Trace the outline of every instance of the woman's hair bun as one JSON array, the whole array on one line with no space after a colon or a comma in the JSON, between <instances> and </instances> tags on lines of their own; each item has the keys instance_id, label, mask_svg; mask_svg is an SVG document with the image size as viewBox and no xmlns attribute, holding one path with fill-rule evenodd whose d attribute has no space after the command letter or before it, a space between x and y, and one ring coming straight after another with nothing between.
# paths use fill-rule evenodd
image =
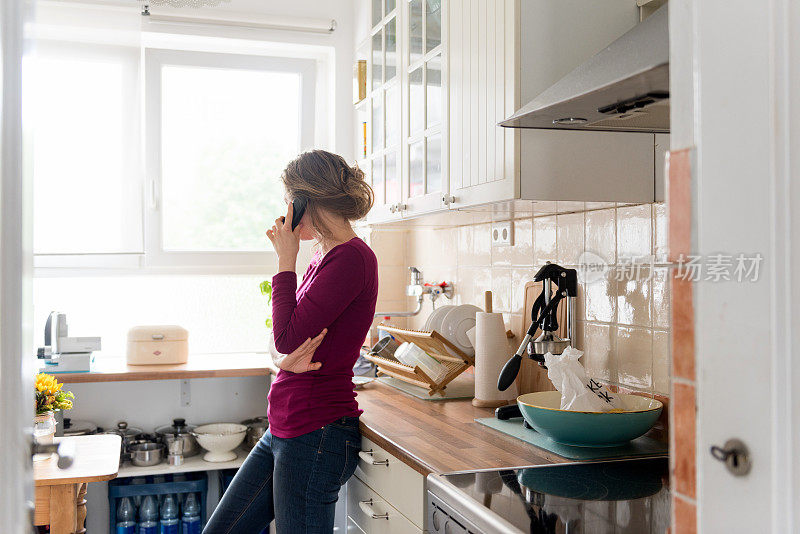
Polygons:
<instances>
[{"instance_id":1,"label":"woman's hair bun","mask_svg":"<svg viewBox=\"0 0 800 534\"><path fill-rule=\"evenodd\" d=\"M369 213L374 201L374 194L370 185L366 182L364 173L357 165L349 166L343 157L324 150L312 150L301 154L287 165L280 177L290 198L302 197L308 199L307 211L315 223L319 223L319 217L315 217L319 208L352 221L362 219Z\"/></svg>"}]
</instances>

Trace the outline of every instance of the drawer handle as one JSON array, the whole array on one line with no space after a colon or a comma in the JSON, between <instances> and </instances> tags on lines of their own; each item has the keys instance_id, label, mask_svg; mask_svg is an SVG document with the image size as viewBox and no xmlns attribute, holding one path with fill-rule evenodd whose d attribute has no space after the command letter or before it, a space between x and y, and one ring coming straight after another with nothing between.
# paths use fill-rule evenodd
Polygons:
<instances>
[{"instance_id":1,"label":"drawer handle","mask_svg":"<svg viewBox=\"0 0 800 534\"><path fill-rule=\"evenodd\" d=\"M373 508L374 503L372 499L370 499L363 501L359 501L359 506L362 511L373 519L384 519L389 520L389 516L388 512L383 514L377 514Z\"/></svg>"},{"instance_id":2,"label":"drawer handle","mask_svg":"<svg viewBox=\"0 0 800 534\"><path fill-rule=\"evenodd\" d=\"M375 460L373 456L374 454L373 450L370 449L366 451L361 451L358 453L360 458L365 462L372 465L382 465L388 467L389 465L389 459L381 460Z\"/></svg>"}]
</instances>

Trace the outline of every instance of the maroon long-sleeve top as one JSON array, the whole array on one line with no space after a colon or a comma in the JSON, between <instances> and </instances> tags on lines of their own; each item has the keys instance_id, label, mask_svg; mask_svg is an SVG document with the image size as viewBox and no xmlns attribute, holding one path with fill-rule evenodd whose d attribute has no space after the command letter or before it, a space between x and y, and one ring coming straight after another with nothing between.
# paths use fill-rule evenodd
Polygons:
<instances>
[{"instance_id":1,"label":"maroon long-sleeve top","mask_svg":"<svg viewBox=\"0 0 800 534\"><path fill-rule=\"evenodd\" d=\"M315 337L326 327L328 331L312 360L323 364L320 370L298 373L281 370L270 388L268 412L271 434L281 438L291 438L316 430L341 417L360 415L352 382L354 364L373 320L378 290L378 273L377 260L372 250L360 238L354 238L335 247L326 254L316 254L298 286L296 273L287 271L277 273L272 280L272 310L273 332L276 350L288 355L307 339Z\"/></svg>"}]
</instances>

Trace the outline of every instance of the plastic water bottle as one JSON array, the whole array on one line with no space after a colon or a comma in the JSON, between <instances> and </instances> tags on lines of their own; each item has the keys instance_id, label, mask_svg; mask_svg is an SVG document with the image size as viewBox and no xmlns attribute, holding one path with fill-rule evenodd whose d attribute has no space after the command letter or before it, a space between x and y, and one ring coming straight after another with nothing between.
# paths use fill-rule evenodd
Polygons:
<instances>
[{"instance_id":1,"label":"plastic water bottle","mask_svg":"<svg viewBox=\"0 0 800 534\"><path fill-rule=\"evenodd\" d=\"M182 519L182 525L181 534L201 534L201 526L200 507L194 493L190 493L186 497L183 508Z\"/></svg>"},{"instance_id":2,"label":"plastic water bottle","mask_svg":"<svg viewBox=\"0 0 800 534\"><path fill-rule=\"evenodd\" d=\"M167 494L161 507L161 511L160 534L179 534L179 529L178 508L172 495Z\"/></svg>"},{"instance_id":3,"label":"plastic water bottle","mask_svg":"<svg viewBox=\"0 0 800 534\"><path fill-rule=\"evenodd\" d=\"M117 511L116 534L135 534L136 526L136 511L132 501L127 497L125 497L120 500Z\"/></svg>"},{"instance_id":4,"label":"plastic water bottle","mask_svg":"<svg viewBox=\"0 0 800 534\"><path fill-rule=\"evenodd\" d=\"M143 477L135 477L130 481L130 485L139 485L146 484L146 479ZM132 499L137 509L141 506L142 496L137 495L132 497Z\"/></svg>"},{"instance_id":5,"label":"plastic water bottle","mask_svg":"<svg viewBox=\"0 0 800 534\"><path fill-rule=\"evenodd\" d=\"M143 500L139 510L139 525L138 534L158 534L158 522L159 518L158 511L158 507L156 500L153 496L147 495Z\"/></svg>"}]
</instances>

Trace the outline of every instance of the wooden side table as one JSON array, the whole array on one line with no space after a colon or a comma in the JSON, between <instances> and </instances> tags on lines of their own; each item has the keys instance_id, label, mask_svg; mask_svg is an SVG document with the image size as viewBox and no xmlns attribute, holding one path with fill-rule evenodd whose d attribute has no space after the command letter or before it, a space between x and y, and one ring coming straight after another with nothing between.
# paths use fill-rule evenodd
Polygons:
<instances>
[{"instance_id":1,"label":"wooden side table","mask_svg":"<svg viewBox=\"0 0 800 534\"><path fill-rule=\"evenodd\" d=\"M50 534L81 534L85 532L86 504L85 497L88 483L111 480L118 475L121 436L107 434L56 438L56 442L71 440L75 446L75 457L72 466L66 469L58 469L56 458L34 463L35 502L34 525L50 525Z\"/></svg>"}]
</instances>

